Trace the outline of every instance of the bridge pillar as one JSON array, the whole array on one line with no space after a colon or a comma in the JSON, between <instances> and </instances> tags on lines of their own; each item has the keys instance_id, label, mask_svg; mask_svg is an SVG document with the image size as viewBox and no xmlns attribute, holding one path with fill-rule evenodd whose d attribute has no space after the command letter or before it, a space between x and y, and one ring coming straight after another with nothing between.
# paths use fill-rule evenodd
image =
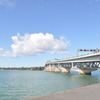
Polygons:
<instances>
[{"instance_id":1,"label":"bridge pillar","mask_svg":"<svg viewBox=\"0 0 100 100\"><path fill-rule=\"evenodd\" d=\"M60 72L68 72L66 73L70 72L71 66L69 64L71 63L60 63L58 68L60 69Z\"/></svg>"},{"instance_id":2,"label":"bridge pillar","mask_svg":"<svg viewBox=\"0 0 100 100\"><path fill-rule=\"evenodd\" d=\"M78 65L74 65L76 64L72 62L71 64L72 64L71 72L72 71L78 72L79 75L84 75L85 73L76 66Z\"/></svg>"},{"instance_id":3,"label":"bridge pillar","mask_svg":"<svg viewBox=\"0 0 100 100\"><path fill-rule=\"evenodd\" d=\"M66 68L62 67L59 67L60 72L69 72Z\"/></svg>"},{"instance_id":4,"label":"bridge pillar","mask_svg":"<svg viewBox=\"0 0 100 100\"><path fill-rule=\"evenodd\" d=\"M53 69L52 68L52 64L48 64L45 68L44 71L52 71Z\"/></svg>"},{"instance_id":5,"label":"bridge pillar","mask_svg":"<svg viewBox=\"0 0 100 100\"><path fill-rule=\"evenodd\" d=\"M71 70L74 71L78 72L80 75L91 75L91 72L97 70L98 68L93 66L89 66L92 64L88 62L90 64L82 63L73 63L72 61L72 66ZM84 68L84 66L85 66L85 67Z\"/></svg>"},{"instance_id":6,"label":"bridge pillar","mask_svg":"<svg viewBox=\"0 0 100 100\"><path fill-rule=\"evenodd\" d=\"M49 71L56 72L60 72L60 69L58 68L59 64L58 65L56 64L49 64L49 65L45 67L44 71Z\"/></svg>"}]
</instances>

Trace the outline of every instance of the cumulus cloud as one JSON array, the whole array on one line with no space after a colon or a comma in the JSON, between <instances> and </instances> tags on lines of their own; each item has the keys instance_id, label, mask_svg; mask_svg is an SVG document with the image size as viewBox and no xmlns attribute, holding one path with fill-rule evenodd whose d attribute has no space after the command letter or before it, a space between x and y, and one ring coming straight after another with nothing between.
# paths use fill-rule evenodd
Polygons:
<instances>
[{"instance_id":1,"label":"cumulus cloud","mask_svg":"<svg viewBox=\"0 0 100 100\"><path fill-rule=\"evenodd\" d=\"M14 7L15 5L15 3L11 0L0 0L0 4L1 6L10 7Z\"/></svg>"},{"instance_id":2,"label":"cumulus cloud","mask_svg":"<svg viewBox=\"0 0 100 100\"><path fill-rule=\"evenodd\" d=\"M4 54L0 54L1 57L17 57L17 55L10 51L6 51Z\"/></svg>"},{"instance_id":3,"label":"cumulus cloud","mask_svg":"<svg viewBox=\"0 0 100 100\"><path fill-rule=\"evenodd\" d=\"M0 48L0 51L4 50L2 49L4 48Z\"/></svg>"},{"instance_id":4,"label":"cumulus cloud","mask_svg":"<svg viewBox=\"0 0 100 100\"><path fill-rule=\"evenodd\" d=\"M60 37L60 39L56 39L53 34L47 33L46 34L40 33L36 33L30 34L29 33L25 34L24 36L22 36L19 34L15 35L17 36L12 36L12 39L14 43L11 45L12 51L8 51L4 54L1 54L0 56L6 57L10 57L25 56L29 56L36 55L42 53L51 53L53 54L58 53L62 54L67 53L66 49L69 45L69 42L68 41L64 41L64 37Z\"/></svg>"}]
</instances>

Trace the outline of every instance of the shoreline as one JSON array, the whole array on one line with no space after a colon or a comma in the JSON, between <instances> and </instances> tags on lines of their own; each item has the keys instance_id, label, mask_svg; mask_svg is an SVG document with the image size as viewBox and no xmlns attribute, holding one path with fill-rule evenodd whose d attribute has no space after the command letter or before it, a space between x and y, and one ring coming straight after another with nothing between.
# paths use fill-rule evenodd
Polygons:
<instances>
[{"instance_id":1,"label":"shoreline","mask_svg":"<svg viewBox=\"0 0 100 100\"><path fill-rule=\"evenodd\" d=\"M41 67L10 67L4 68L0 67L0 70L26 70L39 71L43 71L45 67L39 66Z\"/></svg>"},{"instance_id":2,"label":"shoreline","mask_svg":"<svg viewBox=\"0 0 100 100\"><path fill-rule=\"evenodd\" d=\"M42 96L33 98L25 99L23 100L100 100L100 83L96 83L98 84L94 84L82 87L70 90L61 92L54 93L49 95Z\"/></svg>"}]
</instances>

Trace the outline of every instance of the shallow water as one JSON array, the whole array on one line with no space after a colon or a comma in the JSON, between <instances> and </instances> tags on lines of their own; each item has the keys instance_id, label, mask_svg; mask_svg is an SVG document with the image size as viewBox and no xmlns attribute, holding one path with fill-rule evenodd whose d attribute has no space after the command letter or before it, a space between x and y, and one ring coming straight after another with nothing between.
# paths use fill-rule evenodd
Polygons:
<instances>
[{"instance_id":1,"label":"shallow water","mask_svg":"<svg viewBox=\"0 0 100 100\"><path fill-rule=\"evenodd\" d=\"M61 91L65 91L71 89L78 88L84 86L91 85L89 84L99 83L100 81L100 76L81 75L70 74L64 73L51 72L39 71L9 71L1 70L0 73L0 100L22 100L26 98L31 98L33 97L45 95ZM96 75L95 73L94 75Z\"/></svg>"}]
</instances>

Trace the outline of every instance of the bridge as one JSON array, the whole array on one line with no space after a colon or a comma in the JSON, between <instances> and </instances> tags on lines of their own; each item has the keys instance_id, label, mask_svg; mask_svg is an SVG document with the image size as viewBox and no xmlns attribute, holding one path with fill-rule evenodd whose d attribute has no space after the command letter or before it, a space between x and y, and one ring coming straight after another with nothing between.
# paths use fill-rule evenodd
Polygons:
<instances>
[{"instance_id":1,"label":"bridge","mask_svg":"<svg viewBox=\"0 0 100 100\"><path fill-rule=\"evenodd\" d=\"M95 52L97 53L94 53L83 55L70 58L57 60L51 61L47 61L45 65L45 71L49 71L60 72L65 72L76 71L80 74L84 74L91 75L91 72L99 69L100 65L100 52Z\"/></svg>"}]
</instances>

